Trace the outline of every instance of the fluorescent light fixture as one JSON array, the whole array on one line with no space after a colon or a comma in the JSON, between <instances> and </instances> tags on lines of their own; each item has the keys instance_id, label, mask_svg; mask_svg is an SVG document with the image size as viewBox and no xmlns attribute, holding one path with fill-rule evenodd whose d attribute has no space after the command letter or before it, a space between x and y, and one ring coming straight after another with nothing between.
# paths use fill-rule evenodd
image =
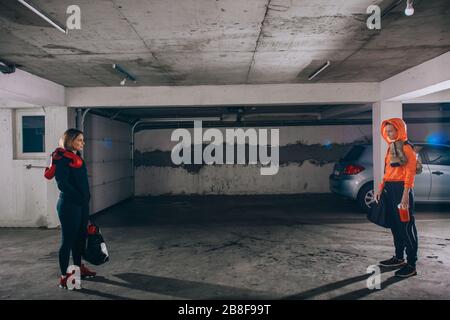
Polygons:
<instances>
[{"instance_id":1,"label":"fluorescent light fixture","mask_svg":"<svg viewBox=\"0 0 450 320\"><path fill-rule=\"evenodd\" d=\"M35 13L46 21L60 31L66 34L67 34L67 30L62 27L48 17L36 8L25 1L23 0L16 0L20 3Z\"/></svg>"},{"instance_id":2,"label":"fluorescent light fixture","mask_svg":"<svg viewBox=\"0 0 450 320\"><path fill-rule=\"evenodd\" d=\"M306 118L308 119L311 118L320 119L321 117L321 113L319 112L307 112L303 113L273 113L253 114L243 115L244 120L251 120L255 121L260 120L302 120Z\"/></svg>"},{"instance_id":3,"label":"fluorescent light fixture","mask_svg":"<svg viewBox=\"0 0 450 320\"><path fill-rule=\"evenodd\" d=\"M407 0L406 2L405 15L408 16L412 16L414 14L413 1L414 0Z\"/></svg>"},{"instance_id":4,"label":"fluorescent light fixture","mask_svg":"<svg viewBox=\"0 0 450 320\"><path fill-rule=\"evenodd\" d=\"M219 121L221 120L220 117L199 117L195 118L147 118L141 119L142 121L149 122L187 122L200 121L198 120L205 121Z\"/></svg>"},{"instance_id":5,"label":"fluorescent light fixture","mask_svg":"<svg viewBox=\"0 0 450 320\"><path fill-rule=\"evenodd\" d=\"M136 83L136 78L127 71L121 66L117 64L113 64L112 66L114 70L115 70L123 76L124 76L124 78L120 83L121 86L124 86L126 81L127 80L134 81L132 82Z\"/></svg>"},{"instance_id":6,"label":"fluorescent light fixture","mask_svg":"<svg viewBox=\"0 0 450 320\"><path fill-rule=\"evenodd\" d=\"M4 60L0 59L0 72L5 74L9 74L14 73L16 69L16 65L8 62Z\"/></svg>"},{"instance_id":7,"label":"fluorescent light fixture","mask_svg":"<svg viewBox=\"0 0 450 320\"><path fill-rule=\"evenodd\" d=\"M398 1L394 2L389 6L382 11L381 18L383 18L392 11L405 0L396 0Z\"/></svg>"},{"instance_id":8,"label":"fluorescent light fixture","mask_svg":"<svg viewBox=\"0 0 450 320\"><path fill-rule=\"evenodd\" d=\"M228 122L237 122L238 120L238 115L235 113L231 113L229 114L223 114L221 117L221 121Z\"/></svg>"},{"instance_id":9,"label":"fluorescent light fixture","mask_svg":"<svg viewBox=\"0 0 450 320\"><path fill-rule=\"evenodd\" d=\"M323 65L316 71L308 77L308 80L312 80L314 78L320 73L328 67L329 67L331 63L329 62L331 61L328 61Z\"/></svg>"}]
</instances>

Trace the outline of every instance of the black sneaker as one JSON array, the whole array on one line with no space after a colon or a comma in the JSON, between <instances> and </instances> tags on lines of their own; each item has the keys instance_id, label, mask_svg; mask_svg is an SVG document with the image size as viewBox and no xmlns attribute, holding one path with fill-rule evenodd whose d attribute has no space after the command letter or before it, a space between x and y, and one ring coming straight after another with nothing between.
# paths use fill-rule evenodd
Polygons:
<instances>
[{"instance_id":1,"label":"black sneaker","mask_svg":"<svg viewBox=\"0 0 450 320\"><path fill-rule=\"evenodd\" d=\"M417 273L416 268L408 264L399 270L395 272L395 276L405 278L417 275Z\"/></svg>"},{"instance_id":2,"label":"black sneaker","mask_svg":"<svg viewBox=\"0 0 450 320\"><path fill-rule=\"evenodd\" d=\"M379 265L386 267L398 267L406 265L406 263L404 259L397 259L394 255L393 257L387 260L381 261L380 260Z\"/></svg>"}]
</instances>

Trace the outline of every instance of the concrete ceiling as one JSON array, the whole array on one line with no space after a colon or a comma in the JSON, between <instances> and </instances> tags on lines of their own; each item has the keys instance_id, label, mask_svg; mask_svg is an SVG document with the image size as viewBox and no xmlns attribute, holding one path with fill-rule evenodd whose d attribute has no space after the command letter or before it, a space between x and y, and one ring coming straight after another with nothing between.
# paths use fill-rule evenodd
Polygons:
<instances>
[{"instance_id":1,"label":"concrete ceiling","mask_svg":"<svg viewBox=\"0 0 450 320\"><path fill-rule=\"evenodd\" d=\"M20 4L12 0L0 0L0 58L19 64L24 70L66 86L118 86L122 79L112 68L113 63L119 64L138 78L138 86L224 84L294 83L309 82L306 77L329 59L332 65L311 82L341 82L380 81L450 50L450 0L415 0L415 14L411 17L403 16L404 1L383 17L381 30L369 30L366 25L366 9L371 4L378 4L384 10L398 0L150 0L76 0L33 0L32 3L61 24L65 26L67 6L77 4L81 9L81 30L71 30L65 35L49 25Z\"/></svg>"}]
</instances>

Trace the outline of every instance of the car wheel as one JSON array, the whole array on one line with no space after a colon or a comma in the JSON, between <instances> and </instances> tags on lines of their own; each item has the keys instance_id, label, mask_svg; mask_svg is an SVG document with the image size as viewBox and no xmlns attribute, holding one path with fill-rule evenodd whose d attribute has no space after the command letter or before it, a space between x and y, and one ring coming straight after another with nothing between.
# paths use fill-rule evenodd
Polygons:
<instances>
[{"instance_id":1,"label":"car wheel","mask_svg":"<svg viewBox=\"0 0 450 320\"><path fill-rule=\"evenodd\" d=\"M364 185L359 192L357 199L359 205L362 210L367 213L370 209L372 205L375 201L375 196L374 192L373 185L372 183L367 183L369 184Z\"/></svg>"}]
</instances>

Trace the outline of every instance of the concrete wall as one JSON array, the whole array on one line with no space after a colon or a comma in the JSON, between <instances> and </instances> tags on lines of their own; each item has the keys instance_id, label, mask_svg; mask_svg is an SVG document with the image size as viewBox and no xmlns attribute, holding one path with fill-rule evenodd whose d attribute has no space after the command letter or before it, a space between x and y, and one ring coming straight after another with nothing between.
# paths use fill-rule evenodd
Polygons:
<instances>
[{"instance_id":1,"label":"concrete wall","mask_svg":"<svg viewBox=\"0 0 450 320\"><path fill-rule=\"evenodd\" d=\"M280 168L278 174L271 176L261 176L258 165L214 165L176 166L171 163L170 153L176 142L169 141L173 129L161 130L144 130L136 133L135 165L136 169L136 196L171 194L281 194L304 193L329 193L328 178L336 160L340 158L352 143L372 139L371 125L352 125L350 126L324 126L280 127ZM450 138L450 124L409 124L408 129L411 139L417 141L425 141L428 135L438 132L444 132ZM223 134L226 128L220 128ZM192 136L194 130L189 130Z\"/></svg>"},{"instance_id":2,"label":"concrete wall","mask_svg":"<svg viewBox=\"0 0 450 320\"><path fill-rule=\"evenodd\" d=\"M307 126L303 127L280 127L280 166L279 171L276 175L264 176L260 174L260 165L204 165L199 167L181 166L176 166L171 163L170 153L176 142L171 142L170 137L172 130L153 130L141 131L136 134L136 196L166 194L278 194L312 192L327 192L328 175L331 171L335 161L343 154L350 144L357 140L364 140L364 135L370 135L371 126L349 126L343 131L343 127L325 126ZM224 134L225 128L220 131Z\"/></svg>"},{"instance_id":3,"label":"concrete wall","mask_svg":"<svg viewBox=\"0 0 450 320\"><path fill-rule=\"evenodd\" d=\"M131 171L131 151L130 147L131 129L129 125L124 123L112 120L99 116L88 114L85 120L85 135L86 143L84 156L87 164L92 197L91 204L91 213L95 213L128 198L132 196Z\"/></svg>"},{"instance_id":4,"label":"concrete wall","mask_svg":"<svg viewBox=\"0 0 450 320\"><path fill-rule=\"evenodd\" d=\"M0 108L0 175L2 179L0 186L0 227L55 227L59 225L59 221L56 211L56 204L59 194L55 180L48 181L43 176L43 168L36 168L26 169L26 165L31 164L35 166L44 167L48 165L48 158L25 160L15 159L14 151L15 125L14 109ZM85 128L87 139L85 156L87 163L92 194L91 213L97 212L131 196L132 188L131 177L130 126L126 124L96 116L88 115L86 119ZM68 127L69 121L74 126L74 119L75 113L64 107L45 107L46 123L46 154L50 154L58 144L60 136Z\"/></svg>"},{"instance_id":5,"label":"concrete wall","mask_svg":"<svg viewBox=\"0 0 450 320\"><path fill-rule=\"evenodd\" d=\"M14 139L15 135L14 126L14 110L2 108L0 112L0 175L2 179L0 186L0 227L37 227L42 226L55 227L59 224L56 212L56 202L59 194L55 181L47 181L43 176L43 168L26 169L26 165L30 164L34 166L46 166L48 163L47 159L17 160L14 154ZM46 132L45 136L46 144L46 152L50 153L58 143L59 136L67 129L67 107L45 107L46 121Z\"/></svg>"}]
</instances>

